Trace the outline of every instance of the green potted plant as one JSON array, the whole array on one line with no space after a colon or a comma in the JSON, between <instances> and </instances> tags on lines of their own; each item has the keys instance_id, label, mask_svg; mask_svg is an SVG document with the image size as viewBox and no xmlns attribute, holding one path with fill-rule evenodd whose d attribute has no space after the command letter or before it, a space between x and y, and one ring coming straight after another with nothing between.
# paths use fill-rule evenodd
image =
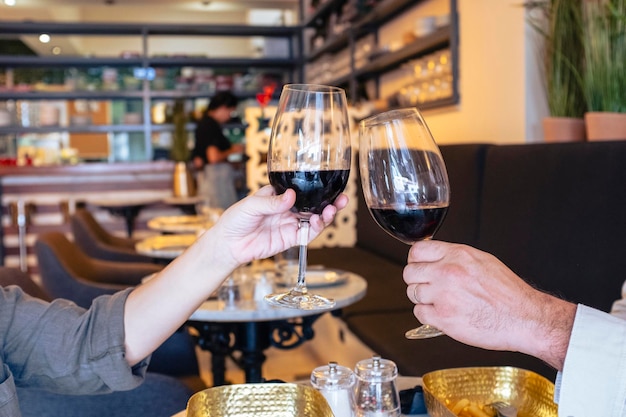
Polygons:
<instances>
[{"instance_id":1,"label":"green potted plant","mask_svg":"<svg viewBox=\"0 0 626 417\"><path fill-rule=\"evenodd\" d=\"M174 125L173 139L170 151L170 157L175 163L173 178L173 193L174 197L190 197L196 195L196 189L192 174L189 168L188 163L190 152L188 145L188 132L186 126L188 119L185 109L185 103L181 98L174 102L172 117L172 121Z\"/></svg>"},{"instance_id":2,"label":"green potted plant","mask_svg":"<svg viewBox=\"0 0 626 417\"><path fill-rule=\"evenodd\" d=\"M549 142L566 141L581 141L585 139L585 125L583 117L586 110L586 103L583 86L582 70L584 57L582 31L582 6L579 0L538 0L525 2L525 6L529 11L529 22L541 37L542 43L540 62L542 66L547 101L550 116L543 119L544 139Z\"/></svg>"},{"instance_id":3,"label":"green potted plant","mask_svg":"<svg viewBox=\"0 0 626 417\"><path fill-rule=\"evenodd\" d=\"M626 139L626 0L583 0L583 14L584 18L583 35L585 58L584 78L585 92L588 104L588 111L585 115L588 136L589 140L603 140Z\"/></svg>"}]
</instances>

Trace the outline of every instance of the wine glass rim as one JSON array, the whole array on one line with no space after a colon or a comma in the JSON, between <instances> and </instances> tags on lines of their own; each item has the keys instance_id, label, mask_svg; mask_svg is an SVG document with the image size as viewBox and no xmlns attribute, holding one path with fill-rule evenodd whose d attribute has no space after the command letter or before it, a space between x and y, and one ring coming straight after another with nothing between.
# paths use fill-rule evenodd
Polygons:
<instances>
[{"instance_id":1,"label":"wine glass rim","mask_svg":"<svg viewBox=\"0 0 626 417\"><path fill-rule=\"evenodd\" d=\"M346 91L339 87L327 85L317 84L293 83L295 84L284 84L283 89L295 90L296 91L309 91L317 93L332 93L330 94L338 93L342 93Z\"/></svg>"},{"instance_id":2,"label":"wine glass rim","mask_svg":"<svg viewBox=\"0 0 626 417\"><path fill-rule=\"evenodd\" d=\"M366 118L361 121L361 125L370 125L381 124L389 122L389 121L403 117L403 116L412 114L416 116L421 119L421 115L418 109L414 107L403 108L390 110L373 115Z\"/></svg>"}]
</instances>

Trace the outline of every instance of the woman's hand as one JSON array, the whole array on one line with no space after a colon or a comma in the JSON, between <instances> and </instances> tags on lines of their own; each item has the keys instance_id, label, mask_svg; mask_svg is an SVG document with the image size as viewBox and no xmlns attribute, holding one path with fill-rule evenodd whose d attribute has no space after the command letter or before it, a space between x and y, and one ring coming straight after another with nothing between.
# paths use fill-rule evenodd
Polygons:
<instances>
[{"instance_id":1,"label":"woman's hand","mask_svg":"<svg viewBox=\"0 0 626 417\"><path fill-rule=\"evenodd\" d=\"M265 259L296 245L299 241L299 222L296 214L290 211L295 202L295 192L290 189L281 195L276 195L273 187L268 185L226 210L213 228L219 237L222 248L228 252L223 255L232 257L237 265L246 263L256 259ZM333 221L336 213L347 205L348 199L346 195L341 194L332 205L326 206L321 215L314 215L309 219L310 226L309 241L318 236L321 231Z\"/></svg>"},{"instance_id":2,"label":"woman's hand","mask_svg":"<svg viewBox=\"0 0 626 417\"><path fill-rule=\"evenodd\" d=\"M129 296L125 308L126 356L129 364L133 365L148 355L188 318L191 313L207 298L236 267L256 259L263 259L285 250L298 242L299 229L297 216L290 210L295 202L295 191L289 190L278 197L271 186L267 186L226 210L216 224L202 235L196 242L155 277L137 288ZM321 216L311 216L309 240L314 238L333 220L337 210L344 208L348 200L346 195L340 195L333 204L325 208Z\"/></svg>"}]
</instances>

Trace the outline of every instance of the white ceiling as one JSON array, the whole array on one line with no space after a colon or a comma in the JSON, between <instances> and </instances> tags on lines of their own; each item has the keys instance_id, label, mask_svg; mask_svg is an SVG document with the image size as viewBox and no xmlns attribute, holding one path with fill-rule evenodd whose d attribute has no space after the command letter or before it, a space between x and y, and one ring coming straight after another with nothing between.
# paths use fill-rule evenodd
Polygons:
<instances>
[{"instance_id":1,"label":"white ceiling","mask_svg":"<svg viewBox=\"0 0 626 417\"><path fill-rule=\"evenodd\" d=\"M177 24L241 24L264 25L297 24L299 9L299 0L213 0L209 1L193 0L16 0L16 6L7 6L0 0L0 20L17 21L66 22L160 23ZM141 50L141 40L136 37L132 39L128 37L109 37L97 39L93 36L86 37L72 36L53 36L50 44L41 44L35 36L25 36L21 39L39 54L44 55L51 54L54 46L60 47L63 55L82 55L93 54L104 49L101 45L106 45L106 55L115 55L127 51L136 52ZM173 50L168 49L164 40L158 43L158 48L150 47L152 52L177 54L182 52L177 48L182 42L168 42L175 46ZM184 52L197 53L214 48L201 44L192 48L193 41L188 38L184 43L190 47ZM223 49L228 53L233 52L227 45L229 40L222 38ZM246 55L249 50L240 51ZM106 5L105 1L114 1Z\"/></svg>"}]
</instances>

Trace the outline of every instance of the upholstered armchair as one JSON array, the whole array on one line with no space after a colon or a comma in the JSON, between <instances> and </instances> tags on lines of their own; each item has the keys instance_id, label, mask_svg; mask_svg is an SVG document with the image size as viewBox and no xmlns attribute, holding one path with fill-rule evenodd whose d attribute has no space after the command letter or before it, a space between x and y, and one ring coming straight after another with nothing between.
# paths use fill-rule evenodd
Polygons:
<instances>
[{"instance_id":1,"label":"upholstered armchair","mask_svg":"<svg viewBox=\"0 0 626 417\"><path fill-rule=\"evenodd\" d=\"M88 255L94 258L104 260L126 262L151 262L151 258L140 254L135 251L135 244L137 240L132 238L117 236L111 233L102 226L88 209L84 207L77 207L75 211L70 217L70 223L74 240L81 249Z\"/></svg>"},{"instance_id":2,"label":"upholstered armchair","mask_svg":"<svg viewBox=\"0 0 626 417\"><path fill-rule=\"evenodd\" d=\"M93 298L102 294L110 294L125 288L140 284L143 278L161 270L162 267L152 263L126 262L107 261L93 258L84 253L78 245L70 240L61 232L47 232L39 235L35 245L35 251L38 261L42 283L46 291L54 298L67 298L86 308L90 306Z\"/></svg>"},{"instance_id":3,"label":"upholstered armchair","mask_svg":"<svg viewBox=\"0 0 626 417\"><path fill-rule=\"evenodd\" d=\"M16 285L22 288L24 292L34 297L47 301L51 301L52 297L50 297L42 287L34 281L29 274L18 269L9 267L4 267L0 266L0 287L6 287L10 285Z\"/></svg>"}]
</instances>

